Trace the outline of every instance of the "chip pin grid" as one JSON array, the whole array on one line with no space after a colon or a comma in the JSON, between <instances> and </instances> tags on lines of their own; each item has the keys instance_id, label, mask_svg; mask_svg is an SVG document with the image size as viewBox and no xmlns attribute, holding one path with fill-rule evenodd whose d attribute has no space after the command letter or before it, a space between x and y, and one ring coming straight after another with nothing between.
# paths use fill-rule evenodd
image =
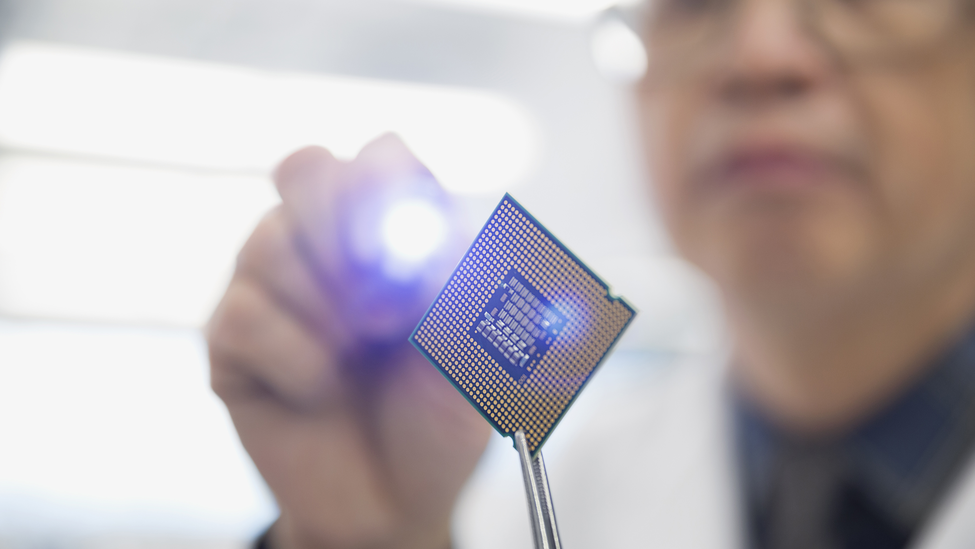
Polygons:
<instances>
[{"instance_id":1,"label":"chip pin grid","mask_svg":"<svg viewBox=\"0 0 975 549\"><path fill-rule=\"evenodd\" d=\"M624 299L610 295L608 286L509 195L505 195L409 339L413 344L502 435L512 437L521 459L536 548L561 549L541 447L637 313Z\"/></svg>"}]
</instances>

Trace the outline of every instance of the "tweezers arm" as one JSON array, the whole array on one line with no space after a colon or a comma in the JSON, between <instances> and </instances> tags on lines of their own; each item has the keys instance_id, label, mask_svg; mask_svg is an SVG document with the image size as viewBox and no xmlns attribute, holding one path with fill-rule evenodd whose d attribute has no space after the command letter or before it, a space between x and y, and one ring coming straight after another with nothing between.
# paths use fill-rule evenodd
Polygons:
<instances>
[{"instance_id":1,"label":"tweezers arm","mask_svg":"<svg viewBox=\"0 0 975 549\"><path fill-rule=\"evenodd\" d=\"M520 430L514 434L515 443L520 459L524 478L529 510L529 515L536 549L561 549L556 519L543 458L540 451L536 459L531 458L524 432Z\"/></svg>"}]
</instances>

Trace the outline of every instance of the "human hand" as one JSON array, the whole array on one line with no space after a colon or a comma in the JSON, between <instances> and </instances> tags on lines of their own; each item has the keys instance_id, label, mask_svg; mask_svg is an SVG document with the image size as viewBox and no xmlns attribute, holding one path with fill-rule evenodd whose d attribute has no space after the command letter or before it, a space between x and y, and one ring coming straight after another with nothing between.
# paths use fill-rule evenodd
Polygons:
<instances>
[{"instance_id":1,"label":"human hand","mask_svg":"<svg viewBox=\"0 0 975 549\"><path fill-rule=\"evenodd\" d=\"M449 524L454 501L487 443L490 427L433 366L408 344L407 337L463 252L454 226L444 248L415 273L388 263L368 240L373 223L368 207L370 199L439 190L432 177L398 138L389 134L371 143L352 162L340 162L322 147L299 150L281 163L274 178L283 202L260 223L240 253L235 273L208 326L212 387L227 405L243 444L276 497L282 514L271 530L271 545L282 548L441 548L449 546Z\"/></svg>"}]
</instances>

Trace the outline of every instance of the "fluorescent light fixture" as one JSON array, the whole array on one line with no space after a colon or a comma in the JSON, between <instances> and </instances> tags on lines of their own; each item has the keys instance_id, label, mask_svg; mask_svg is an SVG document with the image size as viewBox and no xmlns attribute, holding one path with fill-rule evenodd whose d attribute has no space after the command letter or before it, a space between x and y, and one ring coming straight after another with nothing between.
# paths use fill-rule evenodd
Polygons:
<instances>
[{"instance_id":1,"label":"fluorescent light fixture","mask_svg":"<svg viewBox=\"0 0 975 549\"><path fill-rule=\"evenodd\" d=\"M636 3L640 0L572 0L403 0L409 2L439 5L472 10L497 12L517 16L549 19L570 22L581 22L591 19L603 11L615 5Z\"/></svg>"},{"instance_id":2,"label":"fluorescent light fixture","mask_svg":"<svg viewBox=\"0 0 975 549\"><path fill-rule=\"evenodd\" d=\"M0 147L83 155L217 170L266 172L291 151L310 143L325 146L341 157L352 157L368 141L387 131L398 132L448 190L458 193L478 193L510 189L528 176L538 151L538 130L527 110L505 96L486 91L334 76L270 72L225 65L34 42L16 42L6 47L0 60Z\"/></svg>"},{"instance_id":3,"label":"fluorescent light fixture","mask_svg":"<svg viewBox=\"0 0 975 549\"><path fill-rule=\"evenodd\" d=\"M263 177L208 174L52 159L47 157L0 155L0 315L187 326L200 326L205 322L222 293L234 267L236 253L260 218L280 200L269 180Z\"/></svg>"}]
</instances>

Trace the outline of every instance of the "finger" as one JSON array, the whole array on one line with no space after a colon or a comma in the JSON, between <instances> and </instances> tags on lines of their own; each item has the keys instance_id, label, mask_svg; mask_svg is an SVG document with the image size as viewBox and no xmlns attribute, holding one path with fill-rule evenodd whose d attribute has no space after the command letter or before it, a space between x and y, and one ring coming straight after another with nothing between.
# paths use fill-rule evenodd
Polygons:
<instances>
[{"instance_id":1,"label":"finger","mask_svg":"<svg viewBox=\"0 0 975 549\"><path fill-rule=\"evenodd\" d=\"M360 174L369 174L389 181L395 184L397 176L414 174L427 176L432 180L432 175L428 169L415 155L398 135L393 133L386 133L367 144L358 154L352 164Z\"/></svg>"},{"instance_id":2,"label":"finger","mask_svg":"<svg viewBox=\"0 0 975 549\"><path fill-rule=\"evenodd\" d=\"M310 266L308 260L295 243L296 230L294 221L280 207L271 211L259 224L238 255L237 272L246 277L258 281L274 300L307 326L310 331L338 350L349 350L353 344L353 336L344 323L335 321L342 316L335 302L326 290L325 282L316 278L316 273Z\"/></svg>"},{"instance_id":3,"label":"finger","mask_svg":"<svg viewBox=\"0 0 975 549\"><path fill-rule=\"evenodd\" d=\"M363 222L372 227L378 220L368 218L376 211L368 204L382 202L388 195L407 188L414 194L446 196L430 172L414 155L398 136L388 133L367 144L352 163L341 162L322 147L307 147L296 152L284 160L275 171L274 179L285 208L297 222L318 263L330 274L336 277L347 274L346 263L349 258L341 255L354 231Z\"/></svg>"},{"instance_id":4,"label":"finger","mask_svg":"<svg viewBox=\"0 0 975 549\"><path fill-rule=\"evenodd\" d=\"M465 249L464 238L466 233L459 209L450 197L427 168L396 134L386 134L366 146L351 164L350 169L360 180L376 182L374 193L388 197L390 201L419 199L428 202L442 215L447 227L447 232L438 249L432 251L415 270L410 279L412 291L407 295L400 294L393 307L393 300L379 299L373 318L386 318L385 329L377 329L373 332L378 336L385 334L394 337L405 328L413 329Z\"/></svg>"},{"instance_id":5,"label":"finger","mask_svg":"<svg viewBox=\"0 0 975 549\"><path fill-rule=\"evenodd\" d=\"M289 404L300 407L315 407L325 402L338 400L342 392L338 368L333 355L320 339L313 336L296 318L274 302L257 283L238 275L231 282L225 295L208 326L208 340L213 378L212 383L217 394L226 400L247 396L262 388Z\"/></svg>"},{"instance_id":6,"label":"finger","mask_svg":"<svg viewBox=\"0 0 975 549\"><path fill-rule=\"evenodd\" d=\"M274 180L282 201L282 207L298 226L300 243L307 248L310 255L309 259L318 271L331 280L340 280L343 274L345 259L341 252L340 227L341 189L349 184L345 176L346 164L338 160L328 151L321 147L307 147L294 153L281 162L274 174Z\"/></svg>"},{"instance_id":7,"label":"finger","mask_svg":"<svg viewBox=\"0 0 975 549\"><path fill-rule=\"evenodd\" d=\"M434 201L449 216L453 211L447 196L422 164L398 137L389 133L368 144L352 163L337 162L325 149L312 147L297 152L283 162L275 174L285 210L295 221L312 257L311 262L321 276L333 302L341 309L351 331L364 340L383 345L402 339L426 308L429 289L426 273L416 271L409 280L390 272L388 252L384 251L380 229L384 211L399 200L422 197ZM429 260L428 270L440 272L455 254L442 254Z\"/></svg>"}]
</instances>

